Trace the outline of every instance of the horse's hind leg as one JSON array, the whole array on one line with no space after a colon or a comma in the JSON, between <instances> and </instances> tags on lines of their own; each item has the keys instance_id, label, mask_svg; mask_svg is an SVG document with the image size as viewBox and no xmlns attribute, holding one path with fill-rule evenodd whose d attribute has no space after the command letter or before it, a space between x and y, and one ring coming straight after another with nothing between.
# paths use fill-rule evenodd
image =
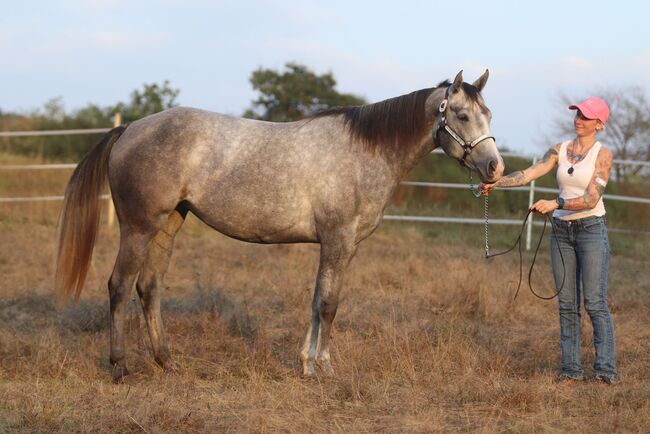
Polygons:
<instances>
[{"instance_id":1,"label":"horse's hind leg","mask_svg":"<svg viewBox=\"0 0 650 434\"><path fill-rule=\"evenodd\" d=\"M325 374L330 376L334 374L330 359L329 343L332 324L337 311L339 295L345 270L356 250L353 231L336 231L335 233L329 234L321 239L321 253L316 285L312 302L312 319L301 354L303 366L303 376L316 376L315 361L319 364Z\"/></svg>"},{"instance_id":2,"label":"horse's hind leg","mask_svg":"<svg viewBox=\"0 0 650 434\"><path fill-rule=\"evenodd\" d=\"M187 210L176 210L171 213L165 226L155 236L149 246L147 257L136 284L136 288L140 298L155 360L165 370L176 371L176 366L171 358L163 326L160 309L160 303L163 279L167 270L172 251L174 238L184 221Z\"/></svg>"},{"instance_id":3,"label":"horse's hind leg","mask_svg":"<svg viewBox=\"0 0 650 434\"><path fill-rule=\"evenodd\" d=\"M109 280L110 312L111 318L110 361L113 368L113 381L118 382L128 374L125 357L124 323L128 298L133 286L134 281L144 262L148 245L155 234L155 229L148 231L124 225L121 230L119 251L113 272Z\"/></svg>"}]
</instances>

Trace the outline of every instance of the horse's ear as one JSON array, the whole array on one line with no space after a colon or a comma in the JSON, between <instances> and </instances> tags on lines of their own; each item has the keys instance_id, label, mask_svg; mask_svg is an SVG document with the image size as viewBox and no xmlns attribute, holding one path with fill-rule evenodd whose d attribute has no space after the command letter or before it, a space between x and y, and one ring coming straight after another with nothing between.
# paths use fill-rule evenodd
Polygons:
<instances>
[{"instance_id":1,"label":"horse's ear","mask_svg":"<svg viewBox=\"0 0 650 434\"><path fill-rule=\"evenodd\" d=\"M454 80L452 86L452 90L453 92L457 92L460 88L463 82L462 71L463 70L459 71Z\"/></svg>"},{"instance_id":2,"label":"horse's ear","mask_svg":"<svg viewBox=\"0 0 650 434\"><path fill-rule=\"evenodd\" d=\"M480 92L481 92L483 88L484 88L489 76L489 71L490 70L486 69L482 76L473 83L473 86Z\"/></svg>"}]
</instances>

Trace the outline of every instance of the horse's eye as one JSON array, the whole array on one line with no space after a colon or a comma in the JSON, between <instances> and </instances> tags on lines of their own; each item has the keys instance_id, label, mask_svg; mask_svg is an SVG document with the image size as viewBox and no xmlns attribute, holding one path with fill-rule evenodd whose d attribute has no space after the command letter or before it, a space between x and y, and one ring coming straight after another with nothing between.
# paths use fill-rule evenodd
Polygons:
<instances>
[{"instance_id":1,"label":"horse's eye","mask_svg":"<svg viewBox=\"0 0 650 434\"><path fill-rule=\"evenodd\" d=\"M469 119L467 115L463 113L458 114L458 119L464 122L468 121Z\"/></svg>"}]
</instances>

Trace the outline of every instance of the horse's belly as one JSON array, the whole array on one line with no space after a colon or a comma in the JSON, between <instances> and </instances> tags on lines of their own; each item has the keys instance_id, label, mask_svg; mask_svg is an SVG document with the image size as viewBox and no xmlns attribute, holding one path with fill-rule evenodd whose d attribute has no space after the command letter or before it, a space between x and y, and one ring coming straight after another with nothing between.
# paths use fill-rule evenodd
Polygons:
<instances>
[{"instance_id":1,"label":"horse's belly","mask_svg":"<svg viewBox=\"0 0 650 434\"><path fill-rule=\"evenodd\" d=\"M204 198L198 201L189 201L191 211L204 222L220 232L233 238L251 242L270 243L315 242L317 238L313 215L308 204L302 204L296 201L278 201L274 202L257 197L239 197L216 195L214 197Z\"/></svg>"}]
</instances>

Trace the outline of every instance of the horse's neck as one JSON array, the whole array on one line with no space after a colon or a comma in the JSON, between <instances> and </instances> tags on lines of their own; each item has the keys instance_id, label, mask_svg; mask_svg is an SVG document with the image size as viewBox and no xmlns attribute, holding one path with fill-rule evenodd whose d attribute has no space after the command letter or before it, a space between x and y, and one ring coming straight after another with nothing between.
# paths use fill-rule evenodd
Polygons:
<instances>
[{"instance_id":1,"label":"horse's neck","mask_svg":"<svg viewBox=\"0 0 650 434\"><path fill-rule=\"evenodd\" d=\"M426 117L431 120L426 130L422 135L417 143L415 143L400 147L399 152L395 157L394 162L394 169L399 179L403 179L421 160L432 152L438 146L433 139L434 132L434 128L437 122L438 108L444 97L445 93L445 88L439 88L434 90L430 97L431 101L426 106L427 113Z\"/></svg>"}]
</instances>

